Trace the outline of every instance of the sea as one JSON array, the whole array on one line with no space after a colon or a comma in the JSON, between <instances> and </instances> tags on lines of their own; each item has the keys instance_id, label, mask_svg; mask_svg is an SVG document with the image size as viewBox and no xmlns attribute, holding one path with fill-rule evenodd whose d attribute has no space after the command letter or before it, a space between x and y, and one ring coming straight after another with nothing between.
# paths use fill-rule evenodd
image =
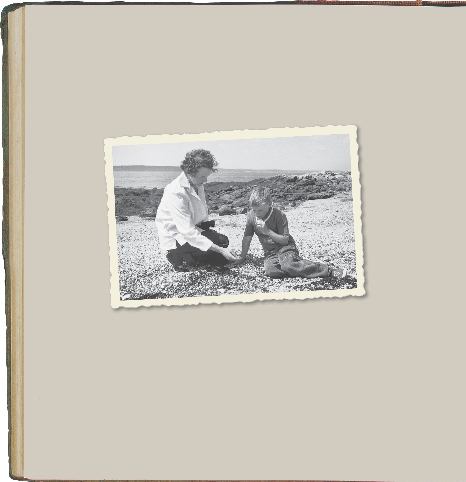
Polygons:
<instances>
[{"instance_id":1,"label":"sea","mask_svg":"<svg viewBox=\"0 0 466 482\"><path fill-rule=\"evenodd\" d=\"M144 188L148 189L157 188L163 188L178 176L182 170L176 170L172 167L165 169L159 167L157 170L139 170L131 169L125 170L123 166L118 166L114 171L114 186L126 188ZM280 175L299 175L322 171L302 170L260 170L238 169L221 169L209 176L208 182L245 182L262 178L268 178Z\"/></svg>"}]
</instances>

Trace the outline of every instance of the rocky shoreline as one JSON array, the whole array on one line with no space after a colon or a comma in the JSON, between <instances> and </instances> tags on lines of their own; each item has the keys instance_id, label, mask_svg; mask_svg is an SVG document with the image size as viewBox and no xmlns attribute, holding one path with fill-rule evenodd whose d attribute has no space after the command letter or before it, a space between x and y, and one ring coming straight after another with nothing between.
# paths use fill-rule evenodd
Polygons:
<instances>
[{"instance_id":1,"label":"rocky shoreline","mask_svg":"<svg viewBox=\"0 0 466 482\"><path fill-rule=\"evenodd\" d=\"M279 175L269 178L261 178L246 182L217 182L205 184L205 191L210 213L216 213L221 216L226 215L243 214L247 211L250 192L253 186L258 185L272 188L274 204L281 209L291 208L309 200L332 198L338 193L351 193L352 186L351 175L349 171L342 172L324 171L319 173L306 174L298 176ZM163 194L163 189L125 188L115 187L115 212L117 221L127 221L129 216L138 216L142 218L155 218L158 207Z\"/></svg>"}]
</instances>

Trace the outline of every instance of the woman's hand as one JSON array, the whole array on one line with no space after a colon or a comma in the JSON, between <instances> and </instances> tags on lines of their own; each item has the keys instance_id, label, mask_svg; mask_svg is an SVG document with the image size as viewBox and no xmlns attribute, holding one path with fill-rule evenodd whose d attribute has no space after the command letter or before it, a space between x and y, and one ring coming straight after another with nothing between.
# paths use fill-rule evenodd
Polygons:
<instances>
[{"instance_id":1,"label":"woman's hand","mask_svg":"<svg viewBox=\"0 0 466 482\"><path fill-rule=\"evenodd\" d=\"M221 248L221 249L220 253L230 262L237 262L239 258L238 258L232 254L230 250L226 248Z\"/></svg>"},{"instance_id":2,"label":"woman's hand","mask_svg":"<svg viewBox=\"0 0 466 482\"><path fill-rule=\"evenodd\" d=\"M226 258L229 262L233 262L237 261L238 258L231 253L231 252L228 248L224 248L215 244L211 244L213 245L209 248L211 250L219 253Z\"/></svg>"}]
</instances>

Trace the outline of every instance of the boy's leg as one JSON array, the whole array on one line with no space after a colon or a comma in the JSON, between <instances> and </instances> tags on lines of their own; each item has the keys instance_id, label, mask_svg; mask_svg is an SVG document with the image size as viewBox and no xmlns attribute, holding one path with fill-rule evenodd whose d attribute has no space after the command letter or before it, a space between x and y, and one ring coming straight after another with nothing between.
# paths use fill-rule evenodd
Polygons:
<instances>
[{"instance_id":1,"label":"boy's leg","mask_svg":"<svg viewBox=\"0 0 466 482\"><path fill-rule=\"evenodd\" d=\"M327 264L319 262L315 262L301 258L297 248L295 245L287 245L280 249L278 253L278 258L282 271L283 271L291 276L308 278L327 277L329 274L329 269Z\"/></svg>"},{"instance_id":2,"label":"boy's leg","mask_svg":"<svg viewBox=\"0 0 466 482\"><path fill-rule=\"evenodd\" d=\"M280 267L280 263L278 257L276 253L270 255L265 258L264 263L265 274L270 277L275 278L283 278L286 274Z\"/></svg>"}]
</instances>

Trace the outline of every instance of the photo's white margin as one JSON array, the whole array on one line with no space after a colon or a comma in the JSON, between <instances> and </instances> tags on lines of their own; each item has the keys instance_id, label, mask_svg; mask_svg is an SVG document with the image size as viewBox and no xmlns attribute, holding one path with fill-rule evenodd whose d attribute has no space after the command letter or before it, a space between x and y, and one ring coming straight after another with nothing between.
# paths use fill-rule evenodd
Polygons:
<instances>
[{"instance_id":1,"label":"photo's white margin","mask_svg":"<svg viewBox=\"0 0 466 482\"><path fill-rule=\"evenodd\" d=\"M116 227L115 208L114 180L113 171L113 150L112 139L104 139L104 146L105 173L107 188L108 225L109 227L109 244L110 266L110 282L111 304L112 308L116 308L119 306L118 302L120 301L119 278L118 260Z\"/></svg>"},{"instance_id":2,"label":"photo's white margin","mask_svg":"<svg viewBox=\"0 0 466 482\"><path fill-rule=\"evenodd\" d=\"M105 172L107 188L109 237L111 308L117 308L124 307L131 308L157 306L176 306L260 301L265 300L300 300L316 298L328 298L352 296L362 296L366 293L364 288L361 195L361 191L358 158L357 129L355 125L342 126L281 128L272 128L264 130L239 130L192 134L169 134L142 136L126 136L104 139ZM261 293L249 294L160 299L132 300L120 300L115 207L113 164L113 147L127 145L162 144L222 140L286 137L301 137L313 135L332 135L334 134L348 134L350 141L350 149L353 209L353 220L355 239L357 282L357 287L352 289L307 291L303 292Z\"/></svg>"},{"instance_id":3,"label":"photo's white margin","mask_svg":"<svg viewBox=\"0 0 466 482\"><path fill-rule=\"evenodd\" d=\"M357 130L356 126L347 126L354 131L349 133L350 143L351 174L352 186L353 208L353 215L354 237L356 256L356 267L357 289L362 291L360 295L365 295L364 282L364 272L363 268L364 260L362 226L362 210L361 187L361 183L359 165L358 147L357 138Z\"/></svg>"}]
</instances>

